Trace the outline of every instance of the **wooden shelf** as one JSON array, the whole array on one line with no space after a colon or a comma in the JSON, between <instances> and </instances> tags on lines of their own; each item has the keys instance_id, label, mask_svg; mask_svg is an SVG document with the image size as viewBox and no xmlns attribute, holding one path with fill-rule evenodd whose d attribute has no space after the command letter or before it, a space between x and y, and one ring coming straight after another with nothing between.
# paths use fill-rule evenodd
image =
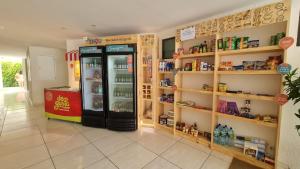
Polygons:
<instances>
[{"instance_id":1,"label":"wooden shelf","mask_svg":"<svg viewBox=\"0 0 300 169\"><path fill-rule=\"evenodd\" d=\"M264 47L250 48L235 50L219 51L217 52L219 56L231 55L248 54L258 53L262 53L279 52L284 50L282 49L278 46L262 46Z\"/></svg>"},{"instance_id":2,"label":"wooden shelf","mask_svg":"<svg viewBox=\"0 0 300 169\"><path fill-rule=\"evenodd\" d=\"M173 90L173 88L171 87L159 87L159 89L166 90Z\"/></svg>"},{"instance_id":3,"label":"wooden shelf","mask_svg":"<svg viewBox=\"0 0 300 169\"><path fill-rule=\"evenodd\" d=\"M189 106L177 105L176 103L176 105L178 108L190 110L203 113L211 114L213 112L210 110L202 109L194 108Z\"/></svg>"},{"instance_id":4,"label":"wooden shelf","mask_svg":"<svg viewBox=\"0 0 300 169\"><path fill-rule=\"evenodd\" d=\"M143 98L144 101L152 101L152 99L149 99Z\"/></svg>"},{"instance_id":5,"label":"wooden shelf","mask_svg":"<svg viewBox=\"0 0 300 169\"><path fill-rule=\"evenodd\" d=\"M213 144L212 149L213 149L222 153L227 154L236 158L240 160L245 161L252 164L258 167L266 169L274 169L274 166L264 162L260 161L255 158L248 156L244 154L242 149L237 148L233 147L226 147L221 145L215 144Z\"/></svg>"},{"instance_id":6,"label":"wooden shelf","mask_svg":"<svg viewBox=\"0 0 300 169\"><path fill-rule=\"evenodd\" d=\"M148 65L147 64L143 64L142 67L148 67Z\"/></svg>"},{"instance_id":7,"label":"wooden shelf","mask_svg":"<svg viewBox=\"0 0 300 169\"><path fill-rule=\"evenodd\" d=\"M240 98L247 99L255 100L270 101L274 101L275 98L272 96L260 96L252 94L242 94L230 93L220 92L216 92L216 95L221 96L236 98Z\"/></svg>"},{"instance_id":8,"label":"wooden shelf","mask_svg":"<svg viewBox=\"0 0 300 169\"><path fill-rule=\"evenodd\" d=\"M243 71L217 71L217 74L232 75L281 75L275 70L247 70Z\"/></svg>"},{"instance_id":9,"label":"wooden shelf","mask_svg":"<svg viewBox=\"0 0 300 169\"><path fill-rule=\"evenodd\" d=\"M217 116L226 118L239 121L244 122L250 123L262 126L264 126L272 128L277 128L278 124L277 126L277 123L272 123L260 121L261 120L250 119L242 117L231 115L218 112L216 112L216 114Z\"/></svg>"},{"instance_id":10,"label":"wooden shelf","mask_svg":"<svg viewBox=\"0 0 300 169\"><path fill-rule=\"evenodd\" d=\"M202 137L195 137L189 134L183 133L182 131L176 130L175 129L175 134L188 140L201 144L208 146L210 145L210 140L209 142L206 138Z\"/></svg>"},{"instance_id":11,"label":"wooden shelf","mask_svg":"<svg viewBox=\"0 0 300 169\"><path fill-rule=\"evenodd\" d=\"M174 103L164 102L158 102L161 104L170 106L174 106Z\"/></svg>"},{"instance_id":12,"label":"wooden shelf","mask_svg":"<svg viewBox=\"0 0 300 169\"><path fill-rule=\"evenodd\" d=\"M213 71L179 71L178 74L212 74L215 72Z\"/></svg>"},{"instance_id":13,"label":"wooden shelf","mask_svg":"<svg viewBox=\"0 0 300 169\"><path fill-rule=\"evenodd\" d=\"M192 58L207 57L213 57L215 54L215 52L207 52L205 53L200 53L190 54L180 55L179 59L188 59Z\"/></svg>"},{"instance_id":14,"label":"wooden shelf","mask_svg":"<svg viewBox=\"0 0 300 169\"><path fill-rule=\"evenodd\" d=\"M152 86L152 83L143 83L142 85Z\"/></svg>"},{"instance_id":15,"label":"wooden shelf","mask_svg":"<svg viewBox=\"0 0 300 169\"><path fill-rule=\"evenodd\" d=\"M158 123L157 122L156 126L161 129L165 130L169 132L172 132L173 134L173 127L169 127L165 125L162 125Z\"/></svg>"},{"instance_id":16,"label":"wooden shelf","mask_svg":"<svg viewBox=\"0 0 300 169\"><path fill-rule=\"evenodd\" d=\"M173 74L173 71L160 71L157 73L162 74Z\"/></svg>"},{"instance_id":17,"label":"wooden shelf","mask_svg":"<svg viewBox=\"0 0 300 169\"><path fill-rule=\"evenodd\" d=\"M196 93L208 95L212 95L214 93L211 91L209 91L197 89L189 89L181 88L177 88L178 91L187 92Z\"/></svg>"}]
</instances>

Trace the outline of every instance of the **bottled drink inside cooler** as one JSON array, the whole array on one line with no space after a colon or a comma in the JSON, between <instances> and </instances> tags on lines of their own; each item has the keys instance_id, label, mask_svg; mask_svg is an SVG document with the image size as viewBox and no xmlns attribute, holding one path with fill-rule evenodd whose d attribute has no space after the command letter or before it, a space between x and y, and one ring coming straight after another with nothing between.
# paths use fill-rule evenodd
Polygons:
<instances>
[{"instance_id":1,"label":"bottled drink inside cooler","mask_svg":"<svg viewBox=\"0 0 300 169\"><path fill-rule=\"evenodd\" d=\"M134 88L133 75L132 70L129 65L131 55L112 55L108 57L108 74L109 96L109 110L115 112L133 112L134 104L134 95L133 97L134 91L133 93Z\"/></svg>"},{"instance_id":2,"label":"bottled drink inside cooler","mask_svg":"<svg viewBox=\"0 0 300 169\"><path fill-rule=\"evenodd\" d=\"M84 100L83 109L87 110L102 111L103 111L103 91L102 72L102 68L101 57L85 57L81 59L83 63L82 66L82 75L84 80L82 85L83 89L83 98Z\"/></svg>"}]
</instances>

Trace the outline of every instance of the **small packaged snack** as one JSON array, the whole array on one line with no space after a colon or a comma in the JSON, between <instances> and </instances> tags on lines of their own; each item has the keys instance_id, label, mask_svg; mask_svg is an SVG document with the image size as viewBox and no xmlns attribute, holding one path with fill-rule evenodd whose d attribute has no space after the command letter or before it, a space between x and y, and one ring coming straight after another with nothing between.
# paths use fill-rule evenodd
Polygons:
<instances>
[{"instance_id":1,"label":"small packaged snack","mask_svg":"<svg viewBox=\"0 0 300 169\"><path fill-rule=\"evenodd\" d=\"M255 61L255 70L266 70L267 68L267 66L266 61Z\"/></svg>"},{"instance_id":2,"label":"small packaged snack","mask_svg":"<svg viewBox=\"0 0 300 169\"><path fill-rule=\"evenodd\" d=\"M252 143L247 141L245 141L244 146L244 154L248 156L250 156L256 158L258 154L258 148L257 144Z\"/></svg>"},{"instance_id":3,"label":"small packaged snack","mask_svg":"<svg viewBox=\"0 0 300 169\"><path fill-rule=\"evenodd\" d=\"M255 61L243 61L244 70L254 70L255 66Z\"/></svg>"},{"instance_id":4,"label":"small packaged snack","mask_svg":"<svg viewBox=\"0 0 300 169\"><path fill-rule=\"evenodd\" d=\"M249 47L248 46L249 37L241 37L240 48L240 49L244 49Z\"/></svg>"},{"instance_id":5,"label":"small packaged snack","mask_svg":"<svg viewBox=\"0 0 300 169\"><path fill-rule=\"evenodd\" d=\"M250 40L252 41L248 41L248 48L252 48L259 47L259 40Z\"/></svg>"}]
</instances>

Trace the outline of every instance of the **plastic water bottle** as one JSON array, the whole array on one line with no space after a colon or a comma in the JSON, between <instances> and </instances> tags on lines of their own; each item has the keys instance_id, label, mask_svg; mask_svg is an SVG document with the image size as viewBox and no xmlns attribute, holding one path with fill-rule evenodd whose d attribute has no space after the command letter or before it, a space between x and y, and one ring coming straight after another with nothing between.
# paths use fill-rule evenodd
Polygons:
<instances>
[{"instance_id":1,"label":"plastic water bottle","mask_svg":"<svg viewBox=\"0 0 300 169\"><path fill-rule=\"evenodd\" d=\"M220 132L220 126L222 125L219 124L215 127L214 132L214 142L218 144L219 144Z\"/></svg>"},{"instance_id":2,"label":"plastic water bottle","mask_svg":"<svg viewBox=\"0 0 300 169\"><path fill-rule=\"evenodd\" d=\"M225 125L221 130L220 144L222 145L226 145L228 143L226 143L228 135L227 129L228 130L227 126Z\"/></svg>"},{"instance_id":3,"label":"plastic water bottle","mask_svg":"<svg viewBox=\"0 0 300 169\"><path fill-rule=\"evenodd\" d=\"M234 132L231 126L228 131L228 136L229 138L228 145L233 146L234 144L233 145L234 141Z\"/></svg>"}]
</instances>

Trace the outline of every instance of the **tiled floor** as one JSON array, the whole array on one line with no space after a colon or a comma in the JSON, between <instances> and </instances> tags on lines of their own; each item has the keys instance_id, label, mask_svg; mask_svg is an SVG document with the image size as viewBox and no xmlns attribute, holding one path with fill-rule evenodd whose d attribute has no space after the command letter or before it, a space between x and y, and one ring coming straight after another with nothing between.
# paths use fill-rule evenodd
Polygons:
<instances>
[{"instance_id":1,"label":"tiled floor","mask_svg":"<svg viewBox=\"0 0 300 169\"><path fill-rule=\"evenodd\" d=\"M138 168L148 169L228 169L232 158L216 152L212 152L207 147L196 144L156 129L148 128L143 128L134 132L116 132L103 129L97 129L82 126L78 124L46 119L43 113L43 107L28 107L23 100L15 99L18 93L5 94L4 104L0 104L0 129L3 122L3 128L0 139L0 168L3 169L118 169L140 169Z\"/></svg>"}]
</instances>

